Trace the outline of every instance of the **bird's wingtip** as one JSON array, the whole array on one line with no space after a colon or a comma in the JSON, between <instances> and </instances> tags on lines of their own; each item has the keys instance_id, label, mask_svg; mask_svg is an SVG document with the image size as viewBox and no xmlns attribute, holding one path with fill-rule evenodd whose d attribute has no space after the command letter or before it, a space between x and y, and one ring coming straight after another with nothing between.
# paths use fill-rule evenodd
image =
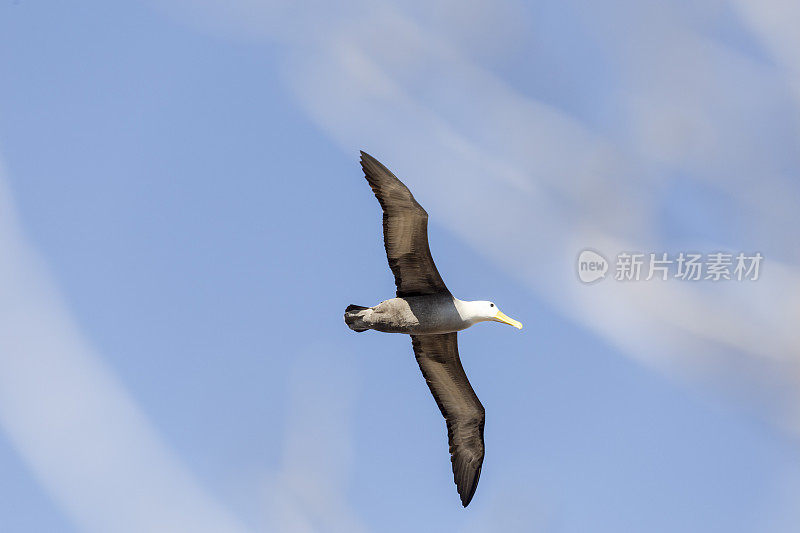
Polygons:
<instances>
[{"instance_id":1,"label":"bird's wingtip","mask_svg":"<svg viewBox=\"0 0 800 533\"><path fill-rule=\"evenodd\" d=\"M360 150L360 162L363 164L369 162L376 162L375 158L368 153L362 150Z\"/></svg>"},{"instance_id":2,"label":"bird's wingtip","mask_svg":"<svg viewBox=\"0 0 800 533\"><path fill-rule=\"evenodd\" d=\"M466 508L470 503L473 498L474 492L474 490L466 492L464 494L460 494L460 497L463 508Z\"/></svg>"},{"instance_id":3,"label":"bird's wingtip","mask_svg":"<svg viewBox=\"0 0 800 533\"><path fill-rule=\"evenodd\" d=\"M366 175L370 175L371 173L383 171L389 172L380 162L368 153L360 149L360 164Z\"/></svg>"},{"instance_id":4,"label":"bird's wingtip","mask_svg":"<svg viewBox=\"0 0 800 533\"><path fill-rule=\"evenodd\" d=\"M463 507L466 508L472 500L477 488L481 468L479 466L471 476L463 477L457 476L456 483L457 490Z\"/></svg>"}]
</instances>

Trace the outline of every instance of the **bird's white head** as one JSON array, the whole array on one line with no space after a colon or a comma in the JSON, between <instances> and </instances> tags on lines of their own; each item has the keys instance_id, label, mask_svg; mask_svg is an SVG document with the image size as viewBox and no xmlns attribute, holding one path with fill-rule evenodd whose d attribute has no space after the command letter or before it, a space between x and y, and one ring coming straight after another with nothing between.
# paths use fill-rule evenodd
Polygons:
<instances>
[{"instance_id":1,"label":"bird's white head","mask_svg":"<svg viewBox=\"0 0 800 533\"><path fill-rule=\"evenodd\" d=\"M518 329L522 329L523 325L518 321L511 318L504 314L493 302L487 301L471 301L469 302L463 302L467 314L466 318L476 322L481 321L494 321L504 323L512 326Z\"/></svg>"}]
</instances>

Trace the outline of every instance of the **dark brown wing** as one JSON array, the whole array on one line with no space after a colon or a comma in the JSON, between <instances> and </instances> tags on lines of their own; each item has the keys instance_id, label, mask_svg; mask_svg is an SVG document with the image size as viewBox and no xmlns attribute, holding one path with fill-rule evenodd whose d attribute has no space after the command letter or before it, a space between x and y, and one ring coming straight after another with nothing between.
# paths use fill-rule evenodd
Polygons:
<instances>
[{"instance_id":1,"label":"dark brown wing","mask_svg":"<svg viewBox=\"0 0 800 533\"><path fill-rule=\"evenodd\" d=\"M484 456L484 433L485 411L469 382L459 359L457 344L457 333L433 335L412 335L412 342L417 360L428 385L447 423L449 446L455 482L464 508L471 501L477 486Z\"/></svg>"},{"instance_id":2,"label":"dark brown wing","mask_svg":"<svg viewBox=\"0 0 800 533\"><path fill-rule=\"evenodd\" d=\"M429 249L427 230L428 214L416 201L406 186L391 172L373 157L362 151L361 162L365 175L383 210L384 243L390 268L394 274L398 297L422 295L449 292L437 270Z\"/></svg>"}]
</instances>

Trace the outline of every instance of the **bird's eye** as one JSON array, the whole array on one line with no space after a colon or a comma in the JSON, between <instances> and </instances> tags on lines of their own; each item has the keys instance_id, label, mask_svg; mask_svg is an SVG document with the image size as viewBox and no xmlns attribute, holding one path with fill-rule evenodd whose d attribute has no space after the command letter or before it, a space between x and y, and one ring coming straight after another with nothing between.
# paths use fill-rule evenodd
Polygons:
<instances>
[{"instance_id":1,"label":"bird's eye","mask_svg":"<svg viewBox=\"0 0 800 533\"><path fill-rule=\"evenodd\" d=\"M492 303L490 303L490 307L494 307L494 304Z\"/></svg>"}]
</instances>

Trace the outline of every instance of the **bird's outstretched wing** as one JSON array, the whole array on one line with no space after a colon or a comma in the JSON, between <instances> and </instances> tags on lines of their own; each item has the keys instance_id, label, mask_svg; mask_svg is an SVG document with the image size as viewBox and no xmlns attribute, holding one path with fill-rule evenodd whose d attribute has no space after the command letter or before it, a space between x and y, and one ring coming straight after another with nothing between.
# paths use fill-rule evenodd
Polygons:
<instances>
[{"instance_id":1,"label":"bird's outstretched wing","mask_svg":"<svg viewBox=\"0 0 800 533\"><path fill-rule=\"evenodd\" d=\"M398 297L416 296L438 293L449 293L435 265L429 249L427 230L428 215L426 211L418 204L409 190L394 174L373 157L361 151L361 164L368 181L383 210L384 243L390 268L394 274Z\"/></svg>"},{"instance_id":2,"label":"bird's outstretched wing","mask_svg":"<svg viewBox=\"0 0 800 533\"><path fill-rule=\"evenodd\" d=\"M428 385L446 421L453 472L457 489L464 507L471 501L477 486L484 456L484 433L485 411L469 382L459 359L457 344L457 333L431 335L412 335L412 343L417 360Z\"/></svg>"}]
</instances>

